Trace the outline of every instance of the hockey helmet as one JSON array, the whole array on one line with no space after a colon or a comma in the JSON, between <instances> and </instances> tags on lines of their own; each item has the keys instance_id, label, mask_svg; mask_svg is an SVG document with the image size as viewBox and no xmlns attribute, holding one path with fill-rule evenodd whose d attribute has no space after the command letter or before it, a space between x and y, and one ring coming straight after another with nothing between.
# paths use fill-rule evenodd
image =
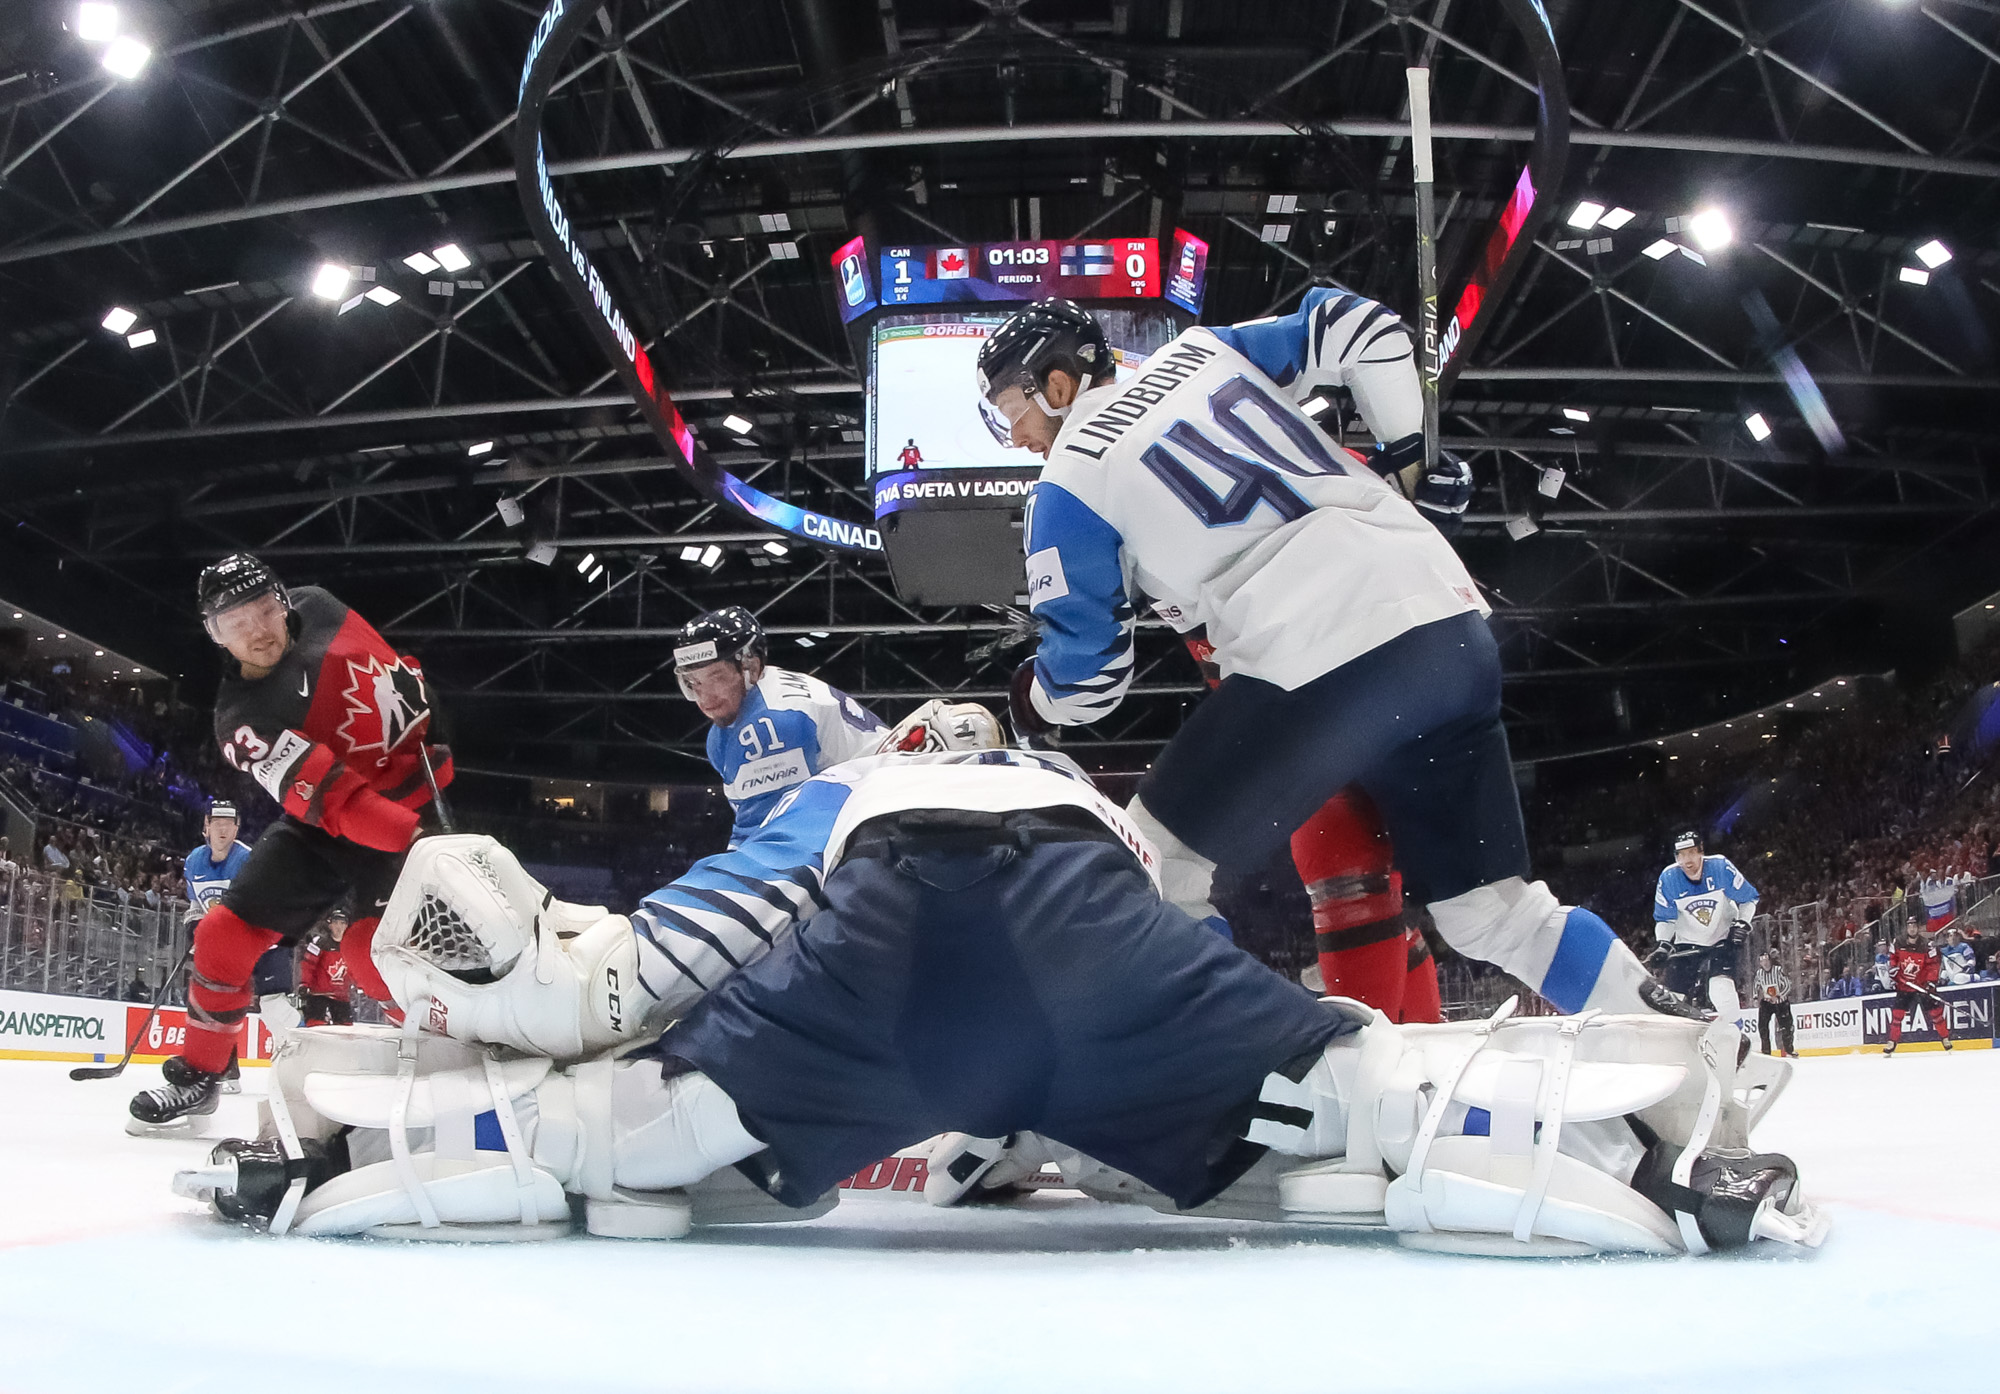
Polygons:
<instances>
[{"instance_id":1,"label":"hockey helmet","mask_svg":"<svg viewBox=\"0 0 2000 1394\"><path fill-rule=\"evenodd\" d=\"M269 595L275 596L288 613L291 608L288 592L280 579L265 563L249 553L235 553L205 568L200 575L197 588L198 603L205 629L216 643L225 642L216 620L224 613Z\"/></svg>"},{"instance_id":2,"label":"hockey helmet","mask_svg":"<svg viewBox=\"0 0 2000 1394\"><path fill-rule=\"evenodd\" d=\"M1051 371L1060 369L1072 375L1084 389L1115 374L1114 356L1098 319L1068 299L1053 297L1032 303L1009 317L988 337L978 356L976 369L980 396L992 404L1010 387L1018 387L1050 416L1061 418L1069 410L1050 407L1043 395Z\"/></svg>"},{"instance_id":3,"label":"hockey helmet","mask_svg":"<svg viewBox=\"0 0 2000 1394\"><path fill-rule=\"evenodd\" d=\"M998 721L988 709L977 703L948 703L934 698L918 707L890 730L877 748L877 753L923 753L1004 748L1008 743Z\"/></svg>"},{"instance_id":4,"label":"hockey helmet","mask_svg":"<svg viewBox=\"0 0 2000 1394\"><path fill-rule=\"evenodd\" d=\"M1672 849L1676 855L1685 850L1702 850L1703 840L1698 829L1688 828L1676 833L1672 840Z\"/></svg>"},{"instance_id":5,"label":"hockey helmet","mask_svg":"<svg viewBox=\"0 0 2000 1394\"><path fill-rule=\"evenodd\" d=\"M741 667L746 659L765 660L767 653L767 640L760 622L749 610L740 606L729 606L697 616L682 628L676 640L673 652L677 677L715 662L732 662ZM683 677L681 684L683 693L693 698Z\"/></svg>"}]
</instances>

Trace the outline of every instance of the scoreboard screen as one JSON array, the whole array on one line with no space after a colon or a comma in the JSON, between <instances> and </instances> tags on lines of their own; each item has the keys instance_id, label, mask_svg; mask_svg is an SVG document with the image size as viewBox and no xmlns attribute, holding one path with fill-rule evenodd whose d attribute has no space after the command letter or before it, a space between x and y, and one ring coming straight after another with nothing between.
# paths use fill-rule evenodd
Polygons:
<instances>
[{"instance_id":1,"label":"scoreboard screen","mask_svg":"<svg viewBox=\"0 0 2000 1394\"><path fill-rule=\"evenodd\" d=\"M1158 241L1151 238L1121 238L1096 241L1026 241L953 246L889 245L880 250L875 291L883 308L944 303L1030 301L1052 296L1089 300L1160 297L1161 277Z\"/></svg>"}]
</instances>

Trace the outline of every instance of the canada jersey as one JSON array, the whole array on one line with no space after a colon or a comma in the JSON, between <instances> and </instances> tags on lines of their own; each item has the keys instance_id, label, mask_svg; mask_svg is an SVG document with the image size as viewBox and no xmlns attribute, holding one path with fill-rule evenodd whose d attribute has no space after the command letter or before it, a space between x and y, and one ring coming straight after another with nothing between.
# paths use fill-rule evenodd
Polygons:
<instances>
[{"instance_id":1,"label":"canada jersey","mask_svg":"<svg viewBox=\"0 0 2000 1394\"><path fill-rule=\"evenodd\" d=\"M218 902L249 857L250 849L240 841L232 841L231 848L219 863L214 859L206 841L185 857L183 872L191 911L204 914Z\"/></svg>"},{"instance_id":2,"label":"canada jersey","mask_svg":"<svg viewBox=\"0 0 2000 1394\"><path fill-rule=\"evenodd\" d=\"M280 661L261 679L244 678L233 660L227 662L217 701L215 732L230 766L250 774L290 816L333 835L382 851L403 852L415 834L418 810L432 797L418 748L431 712L421 669L413 659L398 655L367 622L322 588L307 586L290 591L292 643ZM453 773L448 751L436 746L433 761L439 786L449 783Z\"/></svg>"},{"instance_id":3,"label":"canada jersey","mask_svg":"<svg viewBox=\"0 0 2000 1394\"><path fill-rule=\"evenodd\" d=\"M1025 531L1027 592L1042 631L1030 699L1043 718L1066 725L1096 721L1116 707L1131 682L1136 608L1142 599L1181 633L1204 626L1222 675L1244 674L1292 690L1415 627L1486 608L1453 548L1417 510L1363 462L1327 438L1265 369L1286 370L1277 339L1196 327L1155 352L1128 381L1088 391L1070 409L1031 498ZM1340 346L1316 331L1309 316L1294 317L1289 358L1310 360Z\"/></svg>"},{"instance_id":4,"label":"canada jersey","mask_svg":"<svg viewBox=\"0 0 2000 1394\"><path fill-rule=\"evenodd\" d=\"M1725 856L1707 856L1703 861L1700 877L1690 879L1676 862L1664 868L1657 883L1654 910L1656 935L1660 941L1703 948L1723 942L1734 925L1753 919L1758 892Z\"/></svg>"},{"instance_id":5,"label":"canada jersey","mask_svg":"<svg viewBox=\"0 0 2000 1394\"><path fill-rule=\"evenodd\" d=\"M308 940L301 958L299 973L299 989L302 995L326 996L344 1000L348 996L349 986L348 967L338 943L316 934Z\"/></svg>"},{"instance_id":6,"label":"canada jersey","mask_svg":"<svg viewBox=\"0 0 2000 1394\"><path fill-rule=\"evenodd\" d=\"M873 754L887 730L883 722L848 695L811 676L769 666L747 695L733 723L711 728L707 741L708 759L721 776L735 815L730 840L733 847L763 822L780 797L828 767L862 755Z\"/></svg>"},{"instance_id":7,"label":"canada jersey","mask_svg":"<svg viewBox=\"0 0 2000 1394\"><path fill-rule=\"evenodd\" d=\"M1159 855L1123 812L1096 790L1073 760L1053 752L987 750L914 754L895 752L852 760L804 782L778 799L768 818L737 846L699 861L673 883L647 896L631 919L638 942L638 980L647 999L649 1025L677 1018L729 974L754 962L811 918L825 902L823 883L839 864L853 833L871 819L909 809L945 809L995 813L1042 808L1077 807L1108 827L1158 887Z\"/></svg>"},{"instance_id":8,"label":"canada jersey","mask_svg":"<svg viewBox=\"0 0 2000 1394\"><path fill-rule=\"evenodd\" d=\"M1918 991L1933 986L1939 978L1940 955L1934 947L1911 949L1899 946L1890 954L1890 979L1895 991Z\"/></svg>"}]
</instances>

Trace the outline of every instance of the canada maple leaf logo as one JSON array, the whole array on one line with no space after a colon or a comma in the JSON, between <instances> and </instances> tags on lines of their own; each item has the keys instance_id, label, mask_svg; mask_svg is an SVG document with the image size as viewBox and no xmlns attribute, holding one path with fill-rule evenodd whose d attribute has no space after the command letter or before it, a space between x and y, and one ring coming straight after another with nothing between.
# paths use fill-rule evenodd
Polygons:
<instances>
[{"instance_id":1,"label":"canada maple leaf logo","mask_svg":"<svg viewBox=\"0 0 2000 1394\"><path fill-rule=\"evenodd\" d=\"M960 253L953 251L941 255L938 263L941 270L949 272L954 272L964 269L966 264L965 259Z\"/></svg>"},{"instance_id":2,"label":"canada maple leaf logo","mask_svg":"<svg viewBox=\"0 0 2000 1394\"><path fill-rule=\"evenodd\" d=\"M420 668L408 659L400 658L389 664L372 655L364 661L347 660L349 680L345 692L346 714L338 733L352 752L377 751L386 756L429 716L426 693Z\"/></svg>"}]
</instances>

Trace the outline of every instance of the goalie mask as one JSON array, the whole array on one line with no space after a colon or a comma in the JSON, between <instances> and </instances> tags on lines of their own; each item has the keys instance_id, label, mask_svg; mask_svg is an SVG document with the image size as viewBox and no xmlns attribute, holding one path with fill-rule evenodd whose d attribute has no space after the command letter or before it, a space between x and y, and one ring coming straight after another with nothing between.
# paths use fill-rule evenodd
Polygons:
<instances>
[{"instance_id":1,"label":"goalie mask","mask_svg":"<svg viewBox=\"0 0 2000 1394\"><path fill-rule=\"evenodd\" d=\"M934 699L916 709L889 731L878 748L877 753L925 753L1005 748L1008 743L996 718L984 707L976 703L951 704Z\"/></svg>"}]
</instances>

